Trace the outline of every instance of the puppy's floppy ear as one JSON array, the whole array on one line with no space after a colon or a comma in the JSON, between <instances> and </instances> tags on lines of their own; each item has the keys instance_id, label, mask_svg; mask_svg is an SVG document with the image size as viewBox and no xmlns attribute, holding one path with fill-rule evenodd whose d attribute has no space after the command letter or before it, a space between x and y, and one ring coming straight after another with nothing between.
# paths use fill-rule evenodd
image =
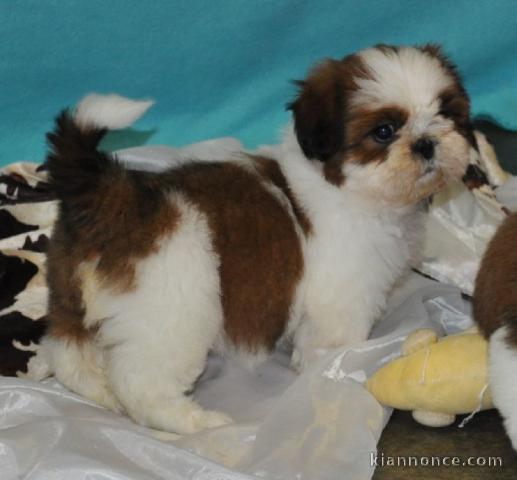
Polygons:
<instances>
[{"instance_id":1,"label":"puppy's floppy ear","mask_svg":"<svg viewBox=\"0 0 517 480\"><path fill-rule=\"evenodd\" d=\"M444 116L453 120L459 132L464 135L472 147L479 152L479 147L474 132L474 128L470 116L470 99L463 85L463 81L459 72L455 64L446 55L440 45L436 44L426 44L419 47L420 50L437 59L455 82L454 86L443 91L440 97L441 103L441 114Z\"/></svg>"},{"instance_id":2,"label":"puppy's floppy ear","mask_svg":"<svg viewBox=\"0 0 517 480\"><path fill-rule=\"evenodd\" d=\"M293 112L295 130L300 146L307 157L322 161L326 161L334 156L344 146L345 136L344 126L345 122L345 98L342 80L343 76L343 63L335 60L326 60L314 68L305 81L296 82L300 89L298 97L286 107Z\"/></svg>"}]
</instances>

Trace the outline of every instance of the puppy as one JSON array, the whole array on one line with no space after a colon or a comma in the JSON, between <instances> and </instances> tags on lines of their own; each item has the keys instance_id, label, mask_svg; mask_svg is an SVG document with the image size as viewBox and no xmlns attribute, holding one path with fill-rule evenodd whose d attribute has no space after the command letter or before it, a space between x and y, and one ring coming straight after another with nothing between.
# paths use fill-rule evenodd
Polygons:
<instances>
[{"instance_id":1,"label":"puppy","mask_svg":"<svg viewBox=\"0 0 517 480\"><path fill-rule=\"evenodd\" d=\"M515 373L517 369L517 214L513 214L505 220L492 239L484 255L476 280L473 302L473 310L474 318L489 341L489 379L494 404L499 410L504 420L504 424L514 449L517 450L517 383Z\"/></svg>"},{"instance_id":2,"label":"puppy","mask_svg":"<svg viewBox=\"0 0 517 480\"><path fill-rule=\"evenodd\" d=\"M352 345L367 339L372 324L382 314L390 288L418 255L423 202L452 178L461 177L476 146L469 117L469 99L452 64L433 45L419 48L378 46L338 60L324 60L300 83L298 96L288 107L294 115L282 144L236 158L185 162L162 173L129 171L96 147L107 130L130 126L150 105L114 96L89 96L72 112L65 111L58 117L55 131L48 136L51 147L48 163L51 182L61 203L48 254L49 314L50 327L41 348L50 369L66 387L111 409L128 413L135 421L154 428L185 433L226 424L231 420L222 413L203 410L188 394L204 368L209 350L260 356L272 350L280 339L293 342L293 367L303 369L321 349Z\"/></svg>"}]
</instances>

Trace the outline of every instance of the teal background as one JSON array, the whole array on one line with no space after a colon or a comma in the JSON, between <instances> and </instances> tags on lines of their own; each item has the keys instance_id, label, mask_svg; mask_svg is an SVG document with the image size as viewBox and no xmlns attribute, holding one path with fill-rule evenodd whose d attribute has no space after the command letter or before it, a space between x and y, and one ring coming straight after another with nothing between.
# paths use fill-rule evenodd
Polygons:
<instances>
[{"instance_id":1,"label":"teal background","mask_svg":"<svg viewBox=\"0 0 517 480\"><path fill-rule=\"evenodd\" d=\"M0 0L0 164L21 160L42 160L45 152L45 134L57 112L92 91L117 93L138 98L153 98L158 102L130 135L114 135L111 140L111 147L139 143L161 143L179 145L219 136L236 136L249 147L277 140L281 127L289 117L283 107L295 93L289 79L302 78L313 62L327 56L340 57L357 49L377 43L408 43L439 42L459 66L472 97L475 114L491 117L507 128L517 129L517 0L340 1L202 0L180 1L150 0Z\"/></svg>"}]
</instances>

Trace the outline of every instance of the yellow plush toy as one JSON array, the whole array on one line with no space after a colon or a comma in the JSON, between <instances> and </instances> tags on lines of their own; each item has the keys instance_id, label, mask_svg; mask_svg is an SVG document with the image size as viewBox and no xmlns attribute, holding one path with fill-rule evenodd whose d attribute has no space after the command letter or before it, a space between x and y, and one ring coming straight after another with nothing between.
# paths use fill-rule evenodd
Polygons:
<instances>
[{"instance_id":1,"label":"yellow plush toy","mask_svg":"<svg viewBox=\"0 0 517 480\"><path fill-rule=\"evenodd\" d=\"M411 410L415 421L428 426L447 426L454 422L456 415L493 408L491 396L488 386L487 369L487 341L473 328L457 334L444 337L439 340L435 331L428 329L420 329L409 335L402 347L403 356L388 363L367 380L367 388L379 402L387 406L403 410Z\"/></svg>"}]
</instances>

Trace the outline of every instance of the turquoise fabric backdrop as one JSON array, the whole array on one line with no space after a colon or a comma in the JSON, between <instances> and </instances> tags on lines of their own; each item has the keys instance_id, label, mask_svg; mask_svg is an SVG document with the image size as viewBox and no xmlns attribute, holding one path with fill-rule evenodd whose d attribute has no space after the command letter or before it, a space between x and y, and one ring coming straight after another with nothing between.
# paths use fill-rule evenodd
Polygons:
<instances>
[{"instance_id":1,"label":"turquoise fabric backdrop","mask_svg":"<svg viewBox=\"0 0 517 480\"><path fill-rule=\"evenodd\" d=\"M250 147L276 140L281 127L289 117L283 108L295 90L288 80L302 77L313 62L325 56L337 57L378 42L391 43L441 42L461 69L472 97L475 113L492 117L505 126L517 129L517 4L515 0L342 1L201 0L181 1L159 0L0 0L0 114L2 129L0 144L0 164L21 160L42 160L45 152L44 136L58 110L74 103L89 91L114 92L134 97L152 97L158 103L138 125L131 136L113 136L111 146L133 143L162 143L180 145L217 136L236 136Z\"/></svg>"}]
</instances>

